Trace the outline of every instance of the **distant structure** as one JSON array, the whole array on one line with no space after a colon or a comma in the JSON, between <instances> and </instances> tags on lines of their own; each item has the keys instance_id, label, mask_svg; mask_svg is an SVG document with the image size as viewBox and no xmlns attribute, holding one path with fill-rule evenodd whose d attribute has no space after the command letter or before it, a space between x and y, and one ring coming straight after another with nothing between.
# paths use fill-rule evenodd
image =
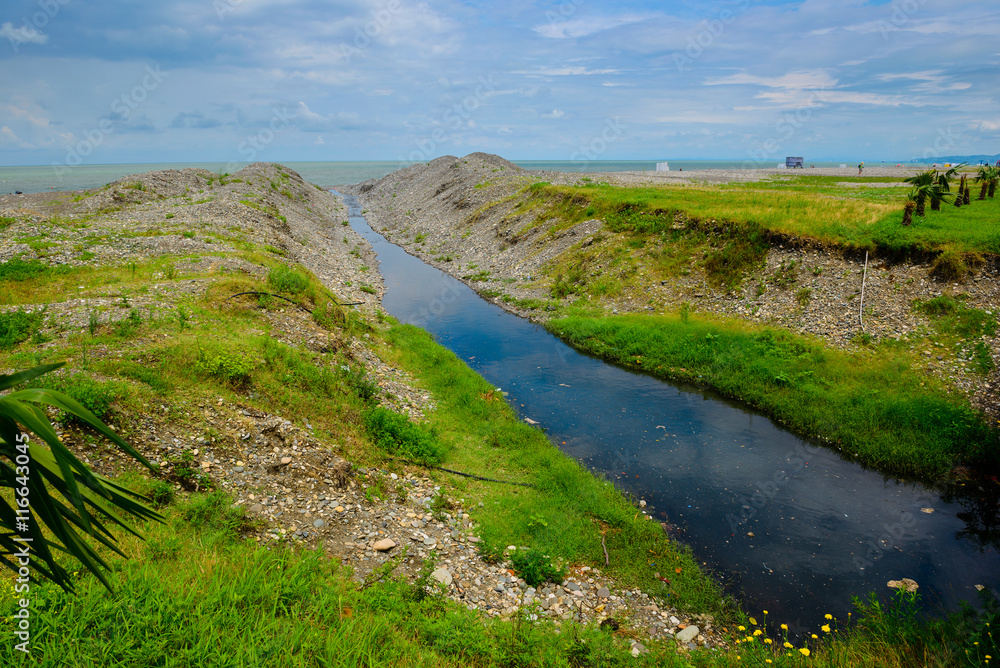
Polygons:
<instances>
[{"instance_id":1,"label":"distant structure","mask_svg":"<svg viewBox=\"0 0 1000 668\"><path fill-rule=\"evenodd\" d=\"M661 171L665 172L670 171L669 164L668 162L657 162L656 165L656 171L660 172Z\"/></svg>"},{"instance_id":2,"label":"distant structure","mask_svg":"<svg viewBox=\"0 0 1000 668\"><path fill-rule=\"evenodd\" d=\"M804 168L804 157L786 157L785 166L787 168Z\"/></svg>"}]
</instances>

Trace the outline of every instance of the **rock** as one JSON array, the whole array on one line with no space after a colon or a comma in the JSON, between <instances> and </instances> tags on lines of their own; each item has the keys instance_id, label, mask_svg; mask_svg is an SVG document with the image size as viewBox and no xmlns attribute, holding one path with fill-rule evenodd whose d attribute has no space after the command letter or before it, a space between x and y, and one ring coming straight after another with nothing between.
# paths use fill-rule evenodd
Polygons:
<instances>
[{"instance_id":1,"label":"rock","mask_svg":"<svg viewBox=\"0 0 1000 668\"><path fill-rule=\"evenodd\" d=\"M263 511L263 507L260 503L256 503L252 505L251 505L249 509L249 512L256 513L260 513Z\"/></svg>"},{"instance_id":2,"label":"rock","mask_svg":"<svg viewBox=\"0 0 1000 668\"><path fill-rule=\"evenodd\" d=\"M313 523L314 528L319 528L323 526L325 523L324 521L320 519L316 519Z\"/></svg>"},{"instance_id":3,"label":"rock","mask_svg":"<svg viewBox=\"0 0 1000 668\"><path fill-rule=\"evenodd\" d=\"M678 632L675 637L679 643L686 643L697 637L700 631L697 626L692 625Z\"/></svg>"},{"instance_id":4,"label":"rock","mask_svg":"<svg viewBox=\"0 0 1000 668\"><path fill-rule=\"evenodd\" d=\"M601 587L596 594L598 598L607 598L610 596L610 592L607 587Z\"/></svg>"},{"instance_id":5,"label":"rock","mask_svg":"<svg viewBox=\"0 0 1000 668\"><path fill-rule=\"evenodd\" d=\"M642 654L649 653L649 651L642 643L633 640L631 648L631 654L636 657Z\"/></svg>"},{"instance_id":6,"label":"rock","mask_svg":"<svg viewBox=\"0 0 1000 668\"><path fill-rule=\"evenodd\" d=\"M236 466L233 468L233 472L237 473L241 473L245 470L243 466Z\"/></svg>"},{"instance_id":7,"label":"rock","mask_svg":"<svg viewBox=\"0 0 1000 668\"><path fill-rule=\"evenodd\" d=\"M393 540L386 538L378 541L372 546L374 550L378 551L383 552L390 550L397 545Z\"/></svg>"},{"instance_id":8,"label":"rock","mask_svg":"<svg viewBox=\"0 0 1000 668\"><path fill-rule=\"evenodd\" d=\"M453 581L453 577L450 571L446 568L441 567L431 573L431 577L447 586L451 585Z\"/></svg>"},{"instance_id":9,"label":"rock","mask_svg":"<svg viewBox=\"0 0 1000 668\"><path fill-rule=\"evenodd\" d=\"M914 592L920 587L915 581L909 578L904 578L901 580L890 580L886 585L891 588L903 589L907 592Z\"/></svg>"}]
</instances>

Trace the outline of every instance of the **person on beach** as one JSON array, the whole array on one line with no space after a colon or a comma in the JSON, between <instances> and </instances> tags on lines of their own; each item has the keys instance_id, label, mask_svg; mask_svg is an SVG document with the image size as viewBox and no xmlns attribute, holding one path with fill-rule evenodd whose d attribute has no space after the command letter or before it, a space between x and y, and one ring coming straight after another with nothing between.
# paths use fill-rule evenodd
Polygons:
<instances>
[{"instance_id":1,"label":"person on beach","mask_svg":"<svg viewBox=\"0 0 1000 668\"><path fill-rule=\"evenodd\" d=\"M863 164L863 162L858 165L858 175L861 175L863 171L864 162Z\"/></svg>"}]
</instances>

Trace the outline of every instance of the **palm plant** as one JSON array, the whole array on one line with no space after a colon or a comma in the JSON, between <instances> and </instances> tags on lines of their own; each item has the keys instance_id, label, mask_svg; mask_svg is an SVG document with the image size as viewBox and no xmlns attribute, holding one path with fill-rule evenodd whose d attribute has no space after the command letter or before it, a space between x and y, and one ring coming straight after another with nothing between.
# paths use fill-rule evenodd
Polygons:
<instances>
[{"instance_id":1,"label":"palm plant","mask_svg":"<svg viewBox=\"0 0 1000 668\"><path fill-rule=\"evenodd\" d=\"M954 166L943 172L937 172L935 178L935 182L939 187L939 192L943 194L949 194L951 189L950 186L951 181L955 176L960 168L966 164L964 163ZM941 203L943 196L931 197L931 210L940 210ZM956 197L957 202L960 198Z\"/></svg>"},{"instance_id":2,"label":"palm plant","mask_svg":"<svg viewBox=\"0 0 1000 668\"><path fill-rule=\"evenodd\" d=\"M940 187L936 181L936 170L931 170L925 171L903 180L914 186L911 196L915 200L916 204L914 214L921 217L925 215L925 205L928 198L934 199L940 197Z\"/></svg>"},{"instance_id":3,"label":"palm plant","mask_svg":"<svg viewBox=\"0 0 1000 668\"><path fill-rule=\"evenodd\" d=\"M994 168L988 165L980 165L975 181L981 184L981 190L978 200L986 200L991 181L998 177L992 173L994 172Z\"/></svg>"},{"instance_id":4,"label":"palm plant","mask_svg":"<svg viewBox=\"0 0 1000 668\"><path fill-rule=\"evenodd\" d=\"M912 217L915 206L916 208L916 203L914 199L915 196L912 192L908 200L904 203L902 226L910 226L912 223Z\"/></svg>"},{"instance_id":5,"label":"palm plant","mask_svg":"<svg viewBox=\"0 0 1000 668\"><path fill-rule=\"evenodd\" d=\"M961 207L963 203L965 187L966 187L966 175L962 175L958 188L958 192L954 200L954 207Z\"/></svg>"},{"instance_id":6,"label":"palm plant","mask_svg":"<svg viewBox=\"0 0 1000 668\"><path fill-rule=\"evenodd\" d=\"M1000 167L995 166L990 168L988 187L988 198L994 198L997 187L1000 180Z\"/></svg>"},{"instance_id":7,"label":"palm plant","mask_svg":"<svg viewBox=\"0 0 1000 668\"><path fill-rule=\"evenodd\" d=\"M129 523L130 519L163 521L161 516L138 501L142 497L109 479L93 473L62 444L43 408L47 406L58 409L90 426L149 469L153 465L81 404L60 392L37 388L14 391L0 397L0 488L14 488L15 501L9 502L0 495L0 563L16 572L25 566L21 556L30 547L30 570L54 582L67 591L73 590L68 573L57 561L55 552L62 552L76 558L106 586L111 588L101 571L110 567L82 534L122 556L111 530L113 525L138 536ZM48 364L10 375L0 375L0 393L54 370L63 364ZM37 438L22 432L22 427Z\"/></svg>"}]
</instances>

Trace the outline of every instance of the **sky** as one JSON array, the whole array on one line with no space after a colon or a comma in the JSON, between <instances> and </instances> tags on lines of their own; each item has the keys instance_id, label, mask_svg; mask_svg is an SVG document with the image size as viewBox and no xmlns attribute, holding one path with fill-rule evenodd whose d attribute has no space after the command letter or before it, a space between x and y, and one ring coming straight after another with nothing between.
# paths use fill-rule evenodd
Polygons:
<instances>
[{"instance_id":1,"label":"sky","mask_svg":"<svg viewBox=\"0 0 1000 668\"><path fill-rule=\"evenodd\" d=\"M439 156L485 151L515 160L737 160L771 167L791 155L817 161L904 161L949 155L1000 153L1000 3L996 0L746 0L669 2L585 0L156 0L4 0L0 15L0 165L63 165L128 163L347 160L426 161Z\"/></svg>"}]
</instances>

